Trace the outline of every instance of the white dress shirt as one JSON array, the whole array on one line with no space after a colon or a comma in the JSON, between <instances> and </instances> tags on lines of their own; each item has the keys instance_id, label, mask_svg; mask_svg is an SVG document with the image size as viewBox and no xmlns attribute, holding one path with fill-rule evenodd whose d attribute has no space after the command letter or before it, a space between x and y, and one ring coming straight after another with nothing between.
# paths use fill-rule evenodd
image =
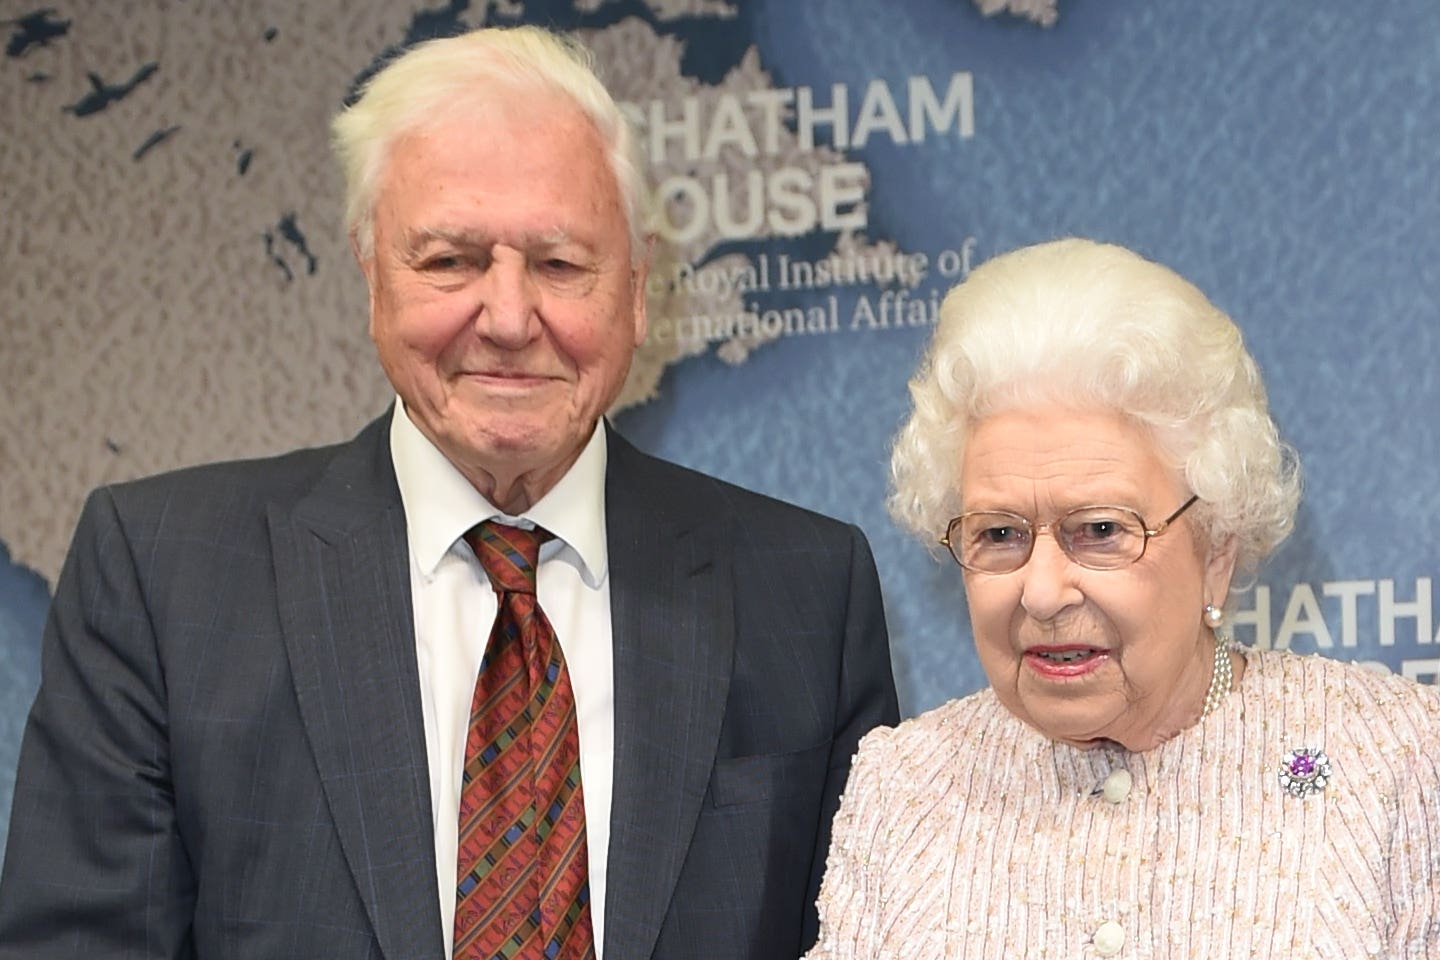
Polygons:
<instances>
[{"instance_id":1,"label":"white dress shirt","mask_svg":"<svg viewBox=\"0 0 1440 960\"><path fill-rule=\"evenodd\" d=\"M484 498L412 423L397 398L391 428L391 454L406 517L418 663L432 803L439 902L447 957L452 951L457 875L458 813L465 745L475 683L497 607L497 598L482 567L462 537L473 526L491 517L519 526L541 526L556 536L541 547L536 594L564 652L574 689L579 729L581 775L586 823L592 922L598 960L603 940L606 868L614 754L613 663L604 492L607 452L604 429L599 424L576 462L551 490L520 517L509 517Z\"/></svg>"}]
</instances>

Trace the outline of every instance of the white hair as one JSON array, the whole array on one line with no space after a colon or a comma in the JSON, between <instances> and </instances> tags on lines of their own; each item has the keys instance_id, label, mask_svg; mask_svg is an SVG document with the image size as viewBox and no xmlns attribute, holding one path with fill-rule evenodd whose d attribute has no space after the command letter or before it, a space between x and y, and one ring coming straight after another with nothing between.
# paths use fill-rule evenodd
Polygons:
<instances>
[{"instance_id":1,"label":"white hair","mask_svg":"<svg viewBox=\"0 0 1440 960\"><path fill-rule=\"evenodd\" d=\"M1142 423L1199 500L1189 516L1211 547L1236 538L1238 570L1249 573L1290 533L1300 495L1299 465L1293 449L1278 438L1257 365L1245 348L1239 328L1195 287L1170 269L1120 247L1073 237L1020 249L987 261L945 296L932 342L910 385L914 411L893 442L889 509L896 520L932 547L950 518L962 511L958 481L966 439L976 421L1002 410L1053 403L1117 411Z\"/></svg>"},{"instance_id":2,"label":"white hair","mask_svg":"<svg viewBox=\"0 0 1440 960\"><path fill-rule=\"evenodd\" d=\"M573 39L533 26L479 28L466 34L418 43L367 80L358 99L332 120L332 138L346 181L346 226L363 258L373 250L373 218L379 183L389 152L398 139L421 128L444 125L445 120L477 112L500 100L561 96L571 100L594 125L606 149L608 162L618 186L630 233L632 259L639 259L645 249L647 196L643 160L630 125L596 74L591 52Z\"/></svg>"}]
</instances>

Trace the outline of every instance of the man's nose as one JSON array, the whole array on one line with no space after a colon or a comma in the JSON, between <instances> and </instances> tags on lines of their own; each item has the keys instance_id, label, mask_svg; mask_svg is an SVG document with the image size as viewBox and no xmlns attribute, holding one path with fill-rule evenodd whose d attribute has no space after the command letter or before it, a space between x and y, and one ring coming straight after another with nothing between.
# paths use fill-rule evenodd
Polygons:
<instances>
[{"instance_id":1,"label":"man's nose","mask_svg":"<svg viewBox=\"0 0 1440 960\"><path fill-rule=\"evenodd\" d=\"M517 251L496 250L481 283L481 298L476 310L475 327L479 335L505 349L521 349L539 334L539 294L526 257Z\"/></svg>"}]
</instances>

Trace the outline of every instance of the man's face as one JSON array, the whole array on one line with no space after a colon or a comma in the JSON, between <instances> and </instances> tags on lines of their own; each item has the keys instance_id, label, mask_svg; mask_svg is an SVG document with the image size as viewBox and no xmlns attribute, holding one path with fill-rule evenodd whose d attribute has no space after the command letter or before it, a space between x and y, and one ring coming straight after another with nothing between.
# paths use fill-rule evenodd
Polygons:
<instances>
[{"instance_id":1,"label":"man's face","mask_svg":"<svg viewBox=\"0 0 1440 960\"><path fill-rule=\"evenodd\" d=\"M623 384L633 351L645 337L644 264L634 266L621 197L598 134L579 110L561 98L497 97L498 102L478 115L421 128L395 141L381 177L375 209L373 257L361 263L370 286L371 332L383 367L416 425L482 491L521 508L540 496L569 468ZM506 493L517 476L529 495L522 504Z\"/></svg>"}]
</instances>

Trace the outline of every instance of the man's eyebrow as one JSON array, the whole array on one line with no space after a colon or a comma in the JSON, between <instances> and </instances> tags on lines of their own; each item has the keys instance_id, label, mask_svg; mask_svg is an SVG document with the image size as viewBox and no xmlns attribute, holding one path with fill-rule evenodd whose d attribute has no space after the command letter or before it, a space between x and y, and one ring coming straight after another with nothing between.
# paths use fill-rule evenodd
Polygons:
<instances>
[{"instance_id":1,"label":"man's eyebrow","mask_svg":"<svg viewBox=\"0 0 1440 960\"><path fill-rule=\"evenodd\" d=\"M471 248L488 248L502 241L488 234L471 229L439 226L414 229L406 234L406 249L416 252L426 245L436 241ZM523 249L551 249L579 240L568 231L558 226L546 231L524 234L517 239Z\"/></svg>"},{"instance_id":2,"label":"man's eyebrow","mask_svg":"<svg viewBox=\"0 0 1440 960\"><path fill-rule=\"evenodd\" d=\"M429 244L438 241L466 247L487 247L494 242L491 238L476 231L463 228L427 227L408 231L406 235L406 248L411 251L417 251Z\"/></svg>"},{"instance_id":3,"label":"man's eyebrow","mask_svg":"<svg viewBox=\"0 0 1440 960\"><path fill-rule=\"evenodd\" d=\"M562 227L558 226L545 231L528 235L521 239L529 249L551 249L571 243L579 243L578 239Z\"/></svg>"}]
</instances>

